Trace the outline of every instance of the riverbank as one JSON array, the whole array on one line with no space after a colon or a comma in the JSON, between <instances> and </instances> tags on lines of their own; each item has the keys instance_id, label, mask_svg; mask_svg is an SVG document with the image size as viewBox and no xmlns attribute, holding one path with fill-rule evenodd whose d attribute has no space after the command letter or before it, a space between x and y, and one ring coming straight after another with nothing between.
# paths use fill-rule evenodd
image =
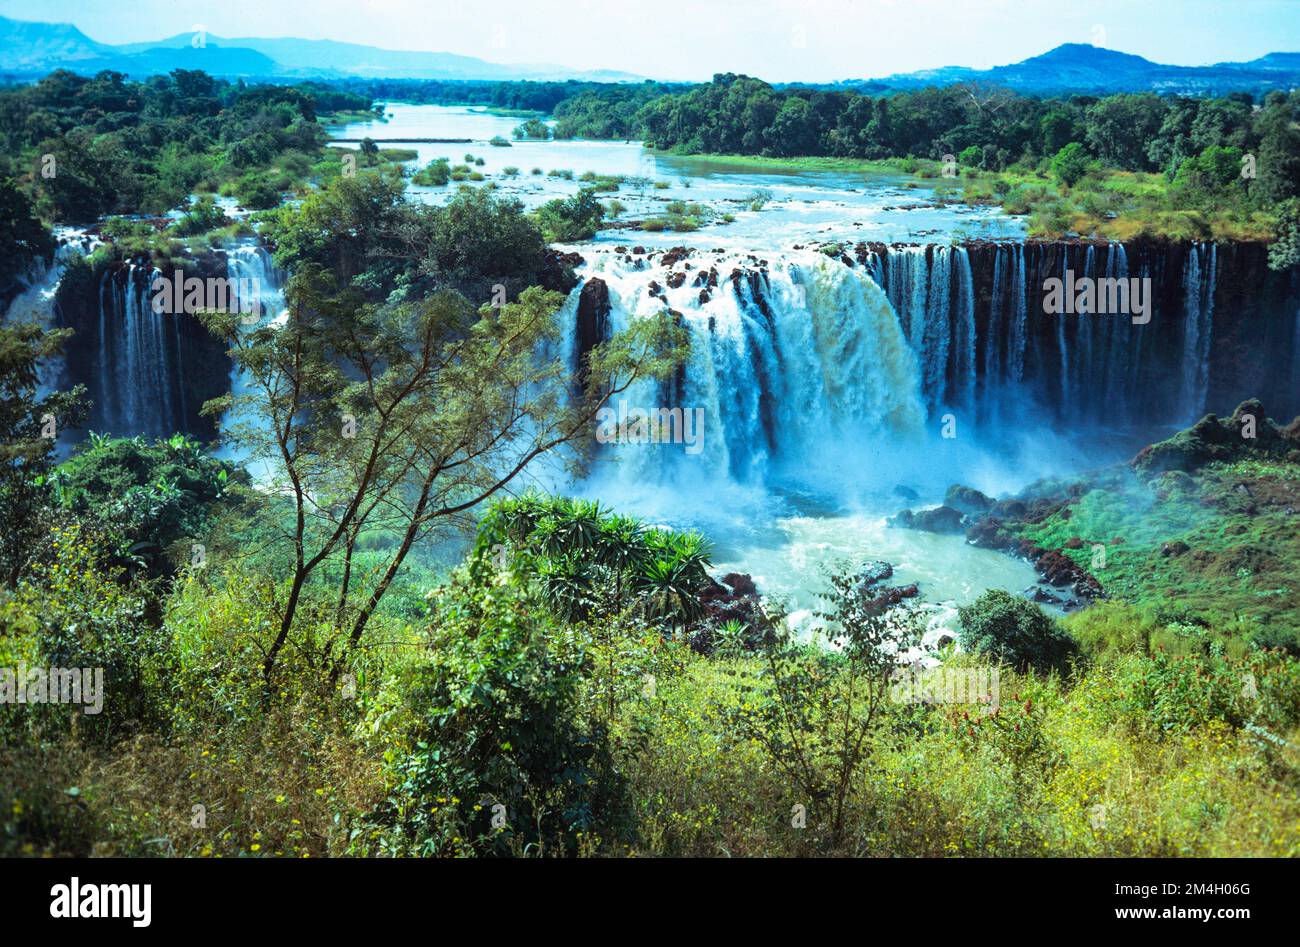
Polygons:
<instances>
[{"instance_id":1,"label":"riverbank","mask_svg":"<svg viewBox=\"0 0 1300 947\"><path fill-rule=\"evenodd\" d=\"M999 207L1008 214L1028 218L1028 235L1038 239L1073 239L1131 240L1144 237L1175 240L1272 241L1278 222L1277 216L1228 202L1214 202L1205 206L1191 206L1179 200L1170 181L1162 174L1093 168L1069 187L1053 177L1044 162L1032 169L1017 165L1001 172L947 165L942 162L917 158L859 159L821 156L775 157L729 154L684 154L663 152L718 170L770 170L774 172L832 172L878 178L910 177L904 186L934 188L937 197L949 203Z\"/></svg>"}]
</instances>

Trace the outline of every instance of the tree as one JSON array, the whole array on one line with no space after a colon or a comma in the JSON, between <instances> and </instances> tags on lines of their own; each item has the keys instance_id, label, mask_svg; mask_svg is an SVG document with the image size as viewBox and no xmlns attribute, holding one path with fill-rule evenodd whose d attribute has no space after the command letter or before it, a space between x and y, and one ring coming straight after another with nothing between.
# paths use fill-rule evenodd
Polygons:
<instances>
[{"instance_id":1,"label":"tree","mask_svg":"<svg viewBox=\"0 0 1300 947\"><path fill-rule=\"evenodd\" d=\"M999 589L992 589L985 592L970 605L959 608L960 627L959 642L966 651L988 654L1023 671L1033 668L1041 670L1064 670L1068 659L1076 650L1073 640L1061 630L1055 621L1033 602Z\"/></svg>"},{"instance_id":2,"label":"tree","mask_svg":"<svg viewBox=\"0 0 1300 947\"><path fill-rule=\"evenodd\" d=\"M502 284L512 296L526 286L540 282L545 264L546 248L542 233L517 199L497 197L484 188L465 188L443 206L436 208L418 208L407 216L409 231L421 242L407 245L419 261L418 272L432 278L438 286L454 288L473 299L488 300L493 295L492 286ZM571 198L583 207L588 206L577 198Z\"/></svg>"},{"instance_id":3,"label":"tree","mask_svg":"<svg viewBox=\"0 0 1300 947\"><path fill-rule=\"evenodd\" d=\"M537 210L536 219L546 240L552 242L573 242L589 239L594 236L604 219L605 209L598 199L594 188L581 188L577 194L571 197L549 201Z\"/></svg>"},{"instance_id":4,"label":"tree","mask_svg":"<svg viewBox=\"0 0 1300 947\"><path fill-rule=\"evenodd\" d=\"M1271 93L1258 118L1257 126L1260 134L1257 168L1258 177L1253 188L1266 203L1277 203L1300 194L1300 132L1297 128L1297 121L1300 117L1300 95L1287 96L1281 93Z\"/></svg>"},{"instance_id":5,"label":"tree","mask_svg":"<svg viewBox=\"0 0 1300 947\"><path fill-rule=\"evenodd\" d=\"M1147 170L1150 166L1146 145L1160 132L1168 106L1156 94L1114 94L1087 108L1085 125L1087 143L1094 154L1105 163L1121 168L1133 170Z\"/></svg>"},{"instance_id":6,"label":"tree","mask_svg":"<svg viewBox=\"0 0 1300 947\"><path fill-rule=\"evenodd\" d=\"M30 201L17 187L12 179L4 179L0 184L0 286L8 286L21 271L24 266L35 258L47 257L54 252L55 244L52 236L35 215Z\"/></svg>"},{"instance_id":7,"label":"tree","mask_svg":"<svg viewBox=\"0 0 1300 947\"><path fill-rule=\"evenodd\" d=\"M1041 153L1053 155L1057 153L1078 136L1074 119L1070 112L1060 108L1054 108L1041 117L1039 124L1041 147Z\"/></svg>"},{"instance_id":8,"label":"tree","mask_svg":"<svg viewBox=\"0 0 1300 947\"><path fill-rule=\"evenodd\" d=\"M1283 271L1300 264L1300 198L1291 198L1279 205L1276 239L1269 247L1269 267L1274 270Z\"/></svg>"},{"instance_id":9,"label":"tree","mask_svg":"<svg viewBox=\"0 0 1300 947\"><path fill-rule=\"evenodd\" d=\"M1052 160L1052 170L1057 179L1070 188L1087 173L1090 163L1090 159L1084 146L1077 142L1072 142L1061 149Z\"/></svg>"},{"instance_id":10,"label":"tree","mask_svg":"<svg viewBox=\"0 0 1300 947\"><path fill-rule=\"evenodd\" d=\"M203 312L205 325L230 343L232 357L249 378L249 391L210 401L204 412L232 417L224 434L270 471L270 488L289 501L293 519L284 537L291 551L286 604L262 669L268 681L287 640L309 581L324 562L340 560L346 576L359 538L370 528L396 538L369 584L354 591L344 582L337 610L349 626L335 672L356 645L415 543L438 525L451 523L510 485L540 456L583 440L603 403L642 378L666 378L683 356L686 335L667 316L645 319L588 353L586 388L573 398L566 367L537 353L560 332L554 315L564 299L558 294L531 287L514 304L476 309L457 293L442 290L418 301L391 306L368 304L356 289L340 289L331 274L311 266L295 275L287 288L288 312L284 323L242 332L235 314Z\"/></svg>"},{"instance_id":11,"label":"tree","mask_svg":"<svg viewBox=\"0 0 1300 947\"><path fill-rule=\"evenodd\" d=\"M49 528L47 515L51 497L46 479L53 466L56 434L85 421L84 387L41 395L40 390L40 364L60 352L71 330L47 332L35 324L0 325L0 524L0 578L12 588L24 574L42 537Z\"/></svg>"},{"instance_id":12,"label":"tree","mask_svg":"<svg viewBox=\"0 0 1300 947\"><path fill-rule=\"evenodd\" d=\"M742 682L740 706L723 710L735 731L760 745L815 812L823 813L833 846L843 841L847 808L853 786L871 757L871 739L884 717L895 672L903 666L905 652L918 644L920 636L912 613L905 607L893 608L859 575L845 569L830 576L830 611L819 615L828 622L827 634L833 647L800 641L784 623L777 624L762 645L764 668L755 683Z\"/></svg>"}]
</instances>

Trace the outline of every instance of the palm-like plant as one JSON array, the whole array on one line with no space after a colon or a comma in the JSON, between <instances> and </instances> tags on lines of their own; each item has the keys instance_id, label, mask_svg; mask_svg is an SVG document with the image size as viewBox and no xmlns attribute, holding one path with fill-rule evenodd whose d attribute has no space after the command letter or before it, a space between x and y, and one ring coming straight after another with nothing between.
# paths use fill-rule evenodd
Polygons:
<instances>
[{"instance_id":1,"label":"palm-like plant","mask_svg":"<svg viewBox=\"0 0 1300 947\"><path fill-rule=\"evenodd\" d=\"M541 516L532 535L532 541L544 555L551 556L590 555L595 549L600 536L602 519L606 514L596 501L577 500L562 498L555 502L552 508Z\"/></svg>"},{"instance_id":2,"label":"palm-like plant","mask_svg":"<svg viewBox=\"0 0 1300 947\"><path fill-rule=\"evenodd\" d=\"M697 533L654 531L647 535L648 557L634 577L634 588L642 596L646 617L667 622L674 631L704 616L704 606L699 594L707 579L707 567L710 563L711 549L706 540Z\"/></svg>"},{"instance_id":3,"label":"palm-like plant","mask_svg":"<svg viewBox=\"0 0 1300 947\"><path fill-rule=\"evenodd\" d=\"M543 557L538 564L538 574L544 599L552 611L565 621L574 622L587 618L596 602L592 591L595 580L594 570L591 564L576 556L569 556L557 559Z\"/></svg>"}]
</instances>

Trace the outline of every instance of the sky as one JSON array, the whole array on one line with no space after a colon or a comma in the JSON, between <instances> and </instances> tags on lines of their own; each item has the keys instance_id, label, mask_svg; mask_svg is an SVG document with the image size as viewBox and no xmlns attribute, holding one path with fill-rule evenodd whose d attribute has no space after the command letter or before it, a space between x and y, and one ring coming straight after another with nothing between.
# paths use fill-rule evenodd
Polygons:
<instances>
[{"instance_id":1,"label":"sky","mask_svg":"<svg viewBox=\"0 0 1300 947\"><path fill-rule=\"evenodd\" d=\"M1065 42L1093 43L1168 64L1189 65L1252 59L1271 51L1300 51L1300 0L831 0L380 0L0 0L0 14L20 19L73 23L91 38L106 43L137 42L202 29L217 36L285 36L346 41L387 48L450 52L502 63L553 63L576 70L615 69L663 79L702 80L718 72L748 73L771 81L822 81L873 77L949 65L988 68L1036 55Z\"/></svg>"}]
</instances>

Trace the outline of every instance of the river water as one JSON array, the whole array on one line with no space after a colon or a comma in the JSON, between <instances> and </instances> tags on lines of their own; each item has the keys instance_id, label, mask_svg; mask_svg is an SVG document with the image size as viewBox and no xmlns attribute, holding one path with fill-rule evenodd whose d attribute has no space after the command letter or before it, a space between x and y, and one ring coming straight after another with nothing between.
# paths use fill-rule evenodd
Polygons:
<instances>
[{"instance_id":1,"label":"river water","mask_svg":"<svg viewBox=\"0 0 1300 947\"><path fill-rule=\"evenodd\" d=\"M779 421L786 444L750 458L744 424L754 422L756 407L741 405L758 390L757 357L744 349L745 324L753 319L726 292L697 304L690 286L673 298L691 328L693 352L686 383L699 403L710 405L705 449L695 456L667 445L622 445L604 453L588 481L557 485L659 524L701 530L715 543L715 571L750 572L765 595L780 596L796 621L813 625L828 567L883 559L895 566L895 582L919 584L922 596L942 622L989 587L1022 591L1038 578L1028 563L969 546L962 537L889 528L886 517L904 506L939 502L946 484L963 481L996 494L1083 459L1055 440L1029 437L1013 451L938 440L916 391L920 369L886 296L862 273L808 259L804 244L841 240L945 244L971 239L1022 240L1026 224L995 209L945 203L928 181L860 172L761 169L651 153L636 142L513 141L512 129L523 120L479 109L390 103L387 121L353 123L331 130L337 138L371 137L385 147L417 149L412 171L440 157L482 173L499 194L516 197L529 207L576 193L584 173L634 179L601 199L618 198L629 221L662 215L669 201L700 204L714 221L693 232L654 233L615 227L574 248L588 260L578 274L585 279L597 275L610 284L615 324L660 305L647 294L648 268L615 251L618 246L720 248L732 256L744 250L774 261L786 293L808 286L816 301L778 309L771 335L783 343L781 390L791 393ZM437 204L455 192L454 184L440 188L408 186L413 198ZM384 143L387 138L472 138L470 144ZM560 318L573 320L576 291ZM494 135L512 140L510 148L489 145ZM899 490L916 490L920 501L904 500ZM572 171L572 180L547 172ZM724 343L731 326L735 345Z\"/></svg>"}]
</instances>

